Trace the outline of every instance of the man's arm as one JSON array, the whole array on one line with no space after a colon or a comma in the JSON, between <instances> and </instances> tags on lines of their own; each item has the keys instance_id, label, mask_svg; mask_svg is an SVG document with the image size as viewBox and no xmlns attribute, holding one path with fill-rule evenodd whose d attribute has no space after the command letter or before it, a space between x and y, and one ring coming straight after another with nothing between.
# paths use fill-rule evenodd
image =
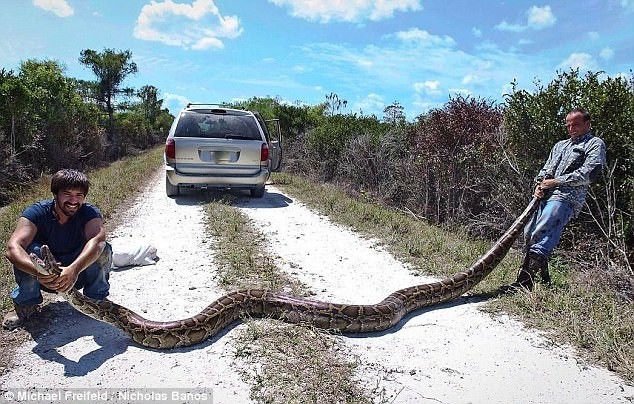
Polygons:
<instances>
[{"instance_id":1,"label":"man's arm","mask_svg":"<svg viewBox=\"0 0 634 404\"><path fill-rule=\"evenodd\" d=\"M69 265L65 267L60 267L62 272L59 278L59 286L54 290L65 292L71 289L77 280L79 274L98 259L104 250L106 239L106 235L102 218L95 218L86 223L85 228L86 243L83 249L77 258Z\"/></svg>"},{"instance_id":2,"label":"man's arm","mask_svg":"<svg viewBox=\"0 0 634 404\"><path fill-rule=\"evenodd\" d=\"M33 241L37 232L37 228L34 223L24 217L20 217L14 231L7 242L7 248L4 256L18 269L37 278L40 283L49 288L53 289L58 275L45 276L38 273L27 252L26 249Z\"/></svg>"}]
</instances>

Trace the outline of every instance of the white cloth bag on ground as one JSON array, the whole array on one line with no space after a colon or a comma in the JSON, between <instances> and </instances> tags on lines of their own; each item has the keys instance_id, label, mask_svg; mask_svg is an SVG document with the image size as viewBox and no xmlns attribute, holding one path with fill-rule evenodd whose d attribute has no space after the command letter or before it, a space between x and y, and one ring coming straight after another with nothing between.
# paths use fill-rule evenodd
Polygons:
<instances>
[{"instance_id":1,"label":"white cloth bag on ground","mask_svg":"<svg viewBox=\"0 0 634 404\"><path fill-rule=\"evenodd\" d=\"M157 248L150 244L141 241L125 240L117 240L109 242L111 243L113 251L113 267L116 268L131 266L153 265L156 263L157 255Z\"/></svg>"}]
</instances>

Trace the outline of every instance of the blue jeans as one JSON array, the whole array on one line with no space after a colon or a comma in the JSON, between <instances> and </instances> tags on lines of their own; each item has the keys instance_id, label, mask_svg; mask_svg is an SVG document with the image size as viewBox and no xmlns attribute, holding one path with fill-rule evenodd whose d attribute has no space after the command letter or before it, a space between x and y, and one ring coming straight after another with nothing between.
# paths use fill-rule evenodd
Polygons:
<instances>
[{"instance_id":1,"label":"blue jeans","mask_svg":"<svg viewBox=\"0 0 634 404\"><path fill-rule=\"evenodd\" d=\"M540 204L537 210L529 222L524 228L525 246L526 252L532 252L548 259L559 242L563 230L572 217L574 212L571 204L565 201L557 200L544 200Z\"/></svg>"},{"instance_id":2,"label":"blue jeans","mask_svg":"<svg viewBox=\"0 0 634 404\"><path fill-rule=\"evenodd\" d=\"M109 282L109 276L112 263L112 249L110 244L106 243L105 247L100 257L92 264L79 274L78 278L74 286L77 289L83 289L83 293L89 297L100 300L108 296L110 287ZM39 283L35 277L20 270L14 267L14 275L18 286L11 292L11 297L15 305L34 305L42 303L43 299L41 289L48 290ZM33 243L26 249L27 253L34 253L41 257L41 244Z\"/></svg>"}]
</instances>

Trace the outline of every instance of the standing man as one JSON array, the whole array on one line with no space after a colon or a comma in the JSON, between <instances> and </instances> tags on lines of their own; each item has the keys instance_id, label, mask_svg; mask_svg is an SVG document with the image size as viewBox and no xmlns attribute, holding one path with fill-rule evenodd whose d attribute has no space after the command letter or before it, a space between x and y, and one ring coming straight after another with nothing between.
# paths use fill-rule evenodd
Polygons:
<instances>
[{"instance_id":1,"label":"standing man","mask_svg":"<svg viewBox=\"0 0 634 404\"><path fill-rule=\"evenodd\" d=\"M606 162L606 147L604 141L591 133L591 119L589 113L582 109L574 109L566 117L566 127L570 138L556 143L552 149L548 159L535 179L534 196L541 199L540 205L529 223L525 226L526 255L514 286L532 290L537 272L540 272L541 280L546 283L551 282L548 270L548 260L559 242L562 231L571 218L577 216L582 208L591 183L597 178Z\"/></svg>"},{"instance_id":2,"label":"standing man","mask_svg":"<svg viewBox=\"0 0 634 404\"><path fill-rule=\"evenodd\" d=\"M22 325L36 310L38 305L43 301L41 289L51 292L66 292L72 288L83 289L84 295L97 299L104 299L109 293L109 273L112 261L112 250L107 242L101 214L97 208L90 204L84 202L88 192L90 184L85 174L71 169L63 169L54 174L51 179L51 191L54 199L34 203L25 209L8 241L5 256L13 265L17 286L11 293L15 308L6 314L3 321L3 328L14 329ZM41 245L48 245L60 265L61 275L40 275L29 257L30 252L40 255Z\"/></svg>"}]
</instances>

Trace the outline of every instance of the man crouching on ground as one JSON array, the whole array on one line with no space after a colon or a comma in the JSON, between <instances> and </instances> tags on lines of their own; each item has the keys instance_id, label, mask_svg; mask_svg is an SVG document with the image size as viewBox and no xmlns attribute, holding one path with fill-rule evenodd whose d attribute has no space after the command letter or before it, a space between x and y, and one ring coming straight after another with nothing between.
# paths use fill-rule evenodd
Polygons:
<instances>
[{"instance_id":1,"label":"man crouching on ground","mask_svg":"<svg viewBox=\"0 0 634 404\"><path fill-rule=\"evenodd\" d=\"M90 184L85 174L71 169L63 169L54 174L51 179L51 189L53 199L36 202L25 209L7 243L6 257L13 265L17 286L11 294L15 309L6 314L3 321L3 328L11 330L21 326L36 310L38 305L43 301L41 290L64 293L73 288L82 289L85 295L95 299L104 299L109 293L109 274L112 262L112 250L107 241L101 213L95 206L85 202ZM28 255L34 253L41 257L40 250L43 245L47 245L60 264L61 275L40 275Z\"/></svg>"}]
</instances>

